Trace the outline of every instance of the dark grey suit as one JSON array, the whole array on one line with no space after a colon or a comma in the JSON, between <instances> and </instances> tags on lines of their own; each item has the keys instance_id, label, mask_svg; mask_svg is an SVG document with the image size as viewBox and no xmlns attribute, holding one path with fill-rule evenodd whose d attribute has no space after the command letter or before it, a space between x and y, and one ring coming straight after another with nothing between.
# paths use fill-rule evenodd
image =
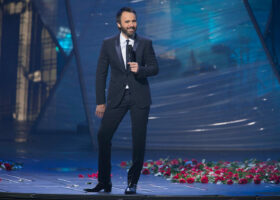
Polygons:
<instances>
[{"instance_id":1,"label":"dark grey suit","mask_svg":"<svg viewBox=\"0 0 280 200\"><path fill-rule=\"evenodd\" d=\"M128 182L131 183L137 184L143 164L146 138L146 130L151 100L150 89L147 77L155 75L158 73L158 66L151 40L135 35L134 45L133 48L135 53L136 61L139 65L139 70L136 74L126 69L122 56L120 45L120 34L104 40L102 46L98 62L96 74L96 104L105 104L106 100L105 95L106 81L108 72L108 68L110 65L111 73L107 97L107 105L98 134L99 154L99 182L106 183L110 181L111 163L111 140L113 135L122 119L129 109L130 110L132 129L133 151L133 162L128 174ZM125 90L126 85L129 85L129 90Z\"/></svg>"}]
</instances>

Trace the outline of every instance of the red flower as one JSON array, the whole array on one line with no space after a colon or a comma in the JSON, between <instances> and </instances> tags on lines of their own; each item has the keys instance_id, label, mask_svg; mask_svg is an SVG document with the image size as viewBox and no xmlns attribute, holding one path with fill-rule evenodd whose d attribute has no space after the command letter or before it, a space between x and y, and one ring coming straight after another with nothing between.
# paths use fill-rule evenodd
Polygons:
<instances>
[{"instance_id":1,"label":"red flower","mask_svg":"<svg viewBox=\"0 0 280 200\"><path fill-rule=\"evenodd\" d=\"M192 168L191 171L196 172L198 170L196 168Z\"/></svg>"},{"instance_id":2,"label":"red flower","mask_svg":"<svg viewBox=\"0 0 280 200\"><path fill-rule=\"evenodd\" d=\"M88 177L91 178L98 178L98 173L91 173L93 174L88 174Z\"/></svg>"},{"instance_id":3,"label":"red flower","mask_svg":"<svg viewBox=\"0 0 280 200\"><path fill-rule=\"evenodd\" d=\"M188 179L187 177L187 183L192 184L190 183L194 183L195 179L193 177L189 177Z\"/></svg>"},{"instance_id":4,"label":"red flower","mask_svg":"<svg viewBox=\"0 0 280 200\"><path fill-rule=\"evenodd\" d=\"M207 176L203 176L201 179L201 183L208 183L208 181L209 181Z\"/></svg>"},{"instance_id":5,"label":"red flower","mask_svg":"<svg viewBox=\"0 0 280 200\"><path fill-rule=\"evenodd\" d=\"M260 184L261 183L261 179L259 178L254 178L254 183L256 184Z\"/></svg>"},{"instance_id":6,"label":"red flower","mask_svg":"<svg viewBox=\"0 0 280 200\"><path fill-rule=\"evenodd\" d=\"M188 169L192 168L191 164L187 164L187 165L184 167Z\"/></svg>"},{"instance_id":7,"label":"red flower","mask_svg":"<svg viewBox=\"0 0 280 200\"><path fill-rule=\"evenodd\" d=\"M277 181L277 179L279 179L277 175L276 174L272 174L271 176L270 174L269 180L272 181Z\"/></svg>"},{"instance_id":8,"label":"red flower","mask_svg":"<svg viewBox=\"0 0 280 200\"><path fill-rule=\"evenodd\" d=\"M252 169L249 170L250 173L254 173L255 175L256 171L253 167Z\"/></svg>"},{"instance_id":9,"label":"red flower","mask_svg":"<svg viewBox=\"0 0 280 200\"><path fill-rule=\"evenodd\" d=\"M171 172L170 171L166 171L164 174L164 176L170 176L171 174Z\"/></svg>"},{"instance_id":10,"label":"red flower","mask_svg":"<svg viewBox=\"0 0 280 200\"><path fill-rule=\"evenodd\" d=\"M11 171L12 170L12 166L8 163L4 163L4 165L7 171Z\"/></svg>"},{"instance_id":11,"label":"red flower","mask_svg":"<svg viewBox=\"0 0 280 200\"><path fill-rule=\"evenodd\" d=\"M186 183L186 180L182 178L180 180L179 178L179 183Z\"/></svg>"},{"instance_id":12,"label":"red flower","mask_svg":"<svg viewBox=\"0 0 280 200\"><path fill-rule=\"evenodd\" d=\"M238 183L241 184L247 184L248 182L248 180L244 178L240 179Z\"/></svg>"},{"instance_id":13,"label":"red flower","mask_svg":"<svg viewBox=\"0 0 280 200\"><path fill-rule=\"evenodd\" d=\"M253 179L254 177L251 173L250 175L246 175L246 178L249 179Z\"/></svg>"},{"instance_id":14,"label":"red flower","mask_svg":"<svg viewBox=\"0 0 280 200\"><path fill-rule=\"evenodd\" d=\"M166 173L165 171L164 176L170 176L171 174L171 168L167 168Z\"/></svg>"},{"instance_id":15,"label":"red flower","mask_svg":"<svg viewBox=\"0 0 280 200\"><path fill-rule=\"evenodd\" d=\"M156 160L156 165L162 165L163 163L163 161L159 160L157 162Z\"/></svg>"},{"instance_id":16,"label":"red flower","mask_svg":"<svg viewBox=\"0 0 280 200\"><path fill-rule=\"evenodd\" d=\"M229 176L233 176L233 172L229 171L228 174Z\"/></svg>"},{"instance_id":17,"label":"red flower","mask_svg":"<svg viewBox=\"0 0 280 200\"><path fill-rule=\"evenodd\" d=\"M172 159L174 160L170 161L170 164L173 165L179 165L179 161L176 159Z\"/></svg>"},{"instance_id":18,"label":"red flower","mask_svg":"<svg viewBox=\"0 0 280 200\"><path fill-rule=\"evenodd\" d=\"M262 176L258 174L256 175L255 175L254 179L260 178Z\"/></svg>"},{"instance_id":19,"label":"red flower","mask_svg":"<svg viewBox=\"0 0 280 200\"><path fill-rule=\"evenodd\" d=\"M192 159L192 163L193 165L197 165L198 161L196 159Z\"/></svg>"},{"instance_id":20,"label":"red flower","mask_svg":"<svg viewBox=\"0 0 280 200\"><path fill-rule=\"evenodd\" d=\"M237 173L233 175L234 179L237 180L239 179L239 175Z\"/></svg>"},{"instance_id":21,"label":"red flower","mask_svg":"<svg viewBox=\"0 0 280 200\"><path fill-rule=\"evenodd\" d=\"M161 167L160 169L159 167L159 172L164 173L165 171L163 167Z\"/></svg>"},{"instance_id":22,"label":"red flower","mask_svg":"<svg viewBox=\"0 0 280 200\"><path fill-rule=\"evenodd\" d=\"M215 166L214 169L217 170L219 169L219 166Z\"/></svg>"},{"instance_id":23,"label":"red flower","mask_svg":"<svg viewBox=\"0 0 280 200\"><path fill-rule=\"evenodd\" d=\"M227 168L223 168L222 167L221 172L224 173L228 172L228 169Z\"/></svg>"},{"instance_id":24,"label":"red flower","mask_svg":"<svg viewBox=\"0 0 280 200\"><path fill-rule=\"evenodd\" d=\"M142 174L146 175L150 174L150 170L146 168L145 167L142 171Z\"/></svg>"},{"instance_id":25,"label":"red flower","mask_svg":"<svg viewBox=\"0 0 280 200\"><path fill-rule=\"evenodd\" d=\"M233 183L233 181L234 180L231 179L227 180L227 184L230 185L234 184Z\"/></svg>"},{"instance_id":26,"label":"red flower","mask_svg":"<svg viewBox=\"0 0 280 200\"><path fill-rule=\"evenodd\" d=\"M217 183L219 181L224 181L224 177L220 176L218 176L216 177L214 182Z\"/></svg>"},{"instance_id":27,"label":"red flower","mask_svg":"<svg viewBox=\"0 0 280 200\"><path fill-rule=\"evenodd\" d=\"M126 167L127 166L127 162L126 161L122 161L120 165L122 167Z\"/></svg>"},{"instance_id":28,"label":"red flower","mask_svg":"<svg viewBox=\"0 0 280 200\"><path fill-rule=\"evenodd\" d=\"M160 172L160 175L164 176L167 178L172 178L173 182L186 183L193 183L198 181L202 183L206 183L213 182L218 183L222 182L222 183L230 185L235 183L244 184L250 183L254 181L255 184L260 184L263 180L272 182L276 184L280 184L280 175L279 177L280 170L277 168L278 162L271 162L273 161L252 163L256 166L249 169L244 167L244 163L240 162L219 162L217 166L213 166L213 163L199 163L194 159L191 160L191 162L186 160L182 163L180 159L174 159L165 161L159 160L151 162L151 161L143 163L144 167L142 171L143 174L147 174ZM126 167L130 164L122 161L121 165ZM8 170L9 166L3 163L2 167ZM238 166L238 168L232 168L231 164ZM96 177L92 173L89 177ZM174 172L175 176L171 176ZM201 179L197 180L197 176Z\"/></svg>"},{"instance_id":29,"label":"red flower","mask_svg":"<svg viewBox=\"0 0 280 200\"><path fill-rule=\"evenodd\" d=\"M80 174L77 176L80 178L84 178L84 175Z\"/></svg>"},{"instance_id":30,"label":"red flower","mask_svg":"<svg viewBox=\"0 0 280 200\"><path fill-rule=\"evenodd\" d=\"M232 179L232 176L228 175L224 177L226 178L224 179Z\"/></svg>"},{"instance_id":31,"label":"red flower","mask_svg":"<svg viewBox=\"0 0 280 200\"><path fill-rule=\"evenodd\" d=\"M243 172L245 170L243 168L239 168L235 171L239 172Z\"/></svg>"},{"instance_id":32,"label":"red flower","mask_svg":"<svg viewBox=\"0 0 280 200\"><path fill-rule=\"evenodd\" d=\"M217 175L221 174L221 171L220 170L216 170L215 173L215 174L219 174Z\"/></svg>"},{"instance_id":33,"label":"red flower","mask_svg":"<svg viewBox=\"0 0 280 200\"><path fill-rule=\"evenodd\" d=\"M173 175L173 179L179 179L179 175L177 173L174 177Z\"/></svg>"}]
</instances>

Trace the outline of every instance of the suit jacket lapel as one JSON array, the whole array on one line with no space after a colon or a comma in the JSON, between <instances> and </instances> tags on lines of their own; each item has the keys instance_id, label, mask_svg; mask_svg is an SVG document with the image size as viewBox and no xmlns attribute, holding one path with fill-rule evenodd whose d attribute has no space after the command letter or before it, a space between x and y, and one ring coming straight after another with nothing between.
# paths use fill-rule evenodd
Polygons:
<instances>
[{"instance_id":1,"label":"suit jacket lapel","mask_svg":"<svg viewBox=\"0 0 280 200\"><path fill-rule=\"evenodd\" d=\"M115 43L115 47L118 57L119 60L121 65L121 69L124 71L125 71L125 66L124 61L122 55L120 44L120 39L119 35L120 37L119 33L116 37Z\"/></svg>"},{"instance_id":2,"label":"suit jacket lapel","mask_svg":"<svg viewBox=\"0 0 280 200\"><path fill-rule=\"evenodd\" d=\"M138 39L137 34L135 34L134 44L133 49L135 53L137 48L137 47L139 43L139 37Z\"/></svg>"},{"instance_id":3,"label":"suit jacket lapel","mask_svg":"<svg viewBox=\"0 0 280 200\"><path fill-rule=\"evenodd\" d=\"M118 57L119 60L121 65L121 69L124 71L126 71L125 66L125 65L122 55L120 44L120 35L119 33L116 37L115 42L115 49L117 53ZM139 44L139 37L138 39L137 34L135 34L135 38L133 48L134 52L136 52L136 50Z\"/></svg>"}]
</instances>

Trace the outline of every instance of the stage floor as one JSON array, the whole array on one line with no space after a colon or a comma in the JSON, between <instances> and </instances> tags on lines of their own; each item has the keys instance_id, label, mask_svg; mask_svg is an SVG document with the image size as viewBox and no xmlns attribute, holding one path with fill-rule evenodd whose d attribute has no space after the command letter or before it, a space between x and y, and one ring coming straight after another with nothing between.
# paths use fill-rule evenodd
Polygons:
<instances>
[{"instance_id":1,"label":"stage floor","mask_svg":"<svg viewBox=\"0 0 280 200\"><path fill-rule=\"evenodd\" d=\"M55 134L45 134L26 135L26 140L19 140L19 135L23 139L22 135L28 133L9 133L1 134L0 143L1 148L0 159L5 160L9 160L23 163L23 168L15 171L0 170L0 196L11 194L17 195L24 194L44 194L77 195L93 195L98 196L103 195L123 195L126 184L126 170L119 166L122 161L131 161L131 150L119 150L113 149L112 156L112 178L113 188L111 194L97 193L86 193L82 189L93 187L98 181L94 178L90 178L86 175L97 172L97 153L92 147L89 135L83 134L69 134L65 133ZM161 177L156 177L153 175L142 175L138 185L138 195L151 196L181 197L194 196L200 197L207 196L242 196L257 197L255 196L270 197L275 196L280 198L280 185L263 183L259 185L251 184L240 185L238 184L229 185L217 184L199 184L201 183L187 184L173 183ZM146 152L145 160L157 160L161 158L177 158L190 159L194 158L198 160L216 161L220 160L231 161L243 160L253 158L264 160L270 159L275 160L279 159L280 151L162 151L150 150ZM78 176L83 174L84 178Z\"/></svg>"},{"instance_id":2,"label":"stage floor","mask_svg":"<svg viewBox=\"0 0 280 200\"><path fill-rule=\"evenodd\" d=\"M68 156L55 158L46 158L42 159L38 158L16 159L24 163L23 169L15 171L0 171L0 191L6 193L21 193L44 194L67 194L100 195L100 193L87 193L82 190L85 188L92 188L98 181L94 178L90 178L86 175L97 172L96 153L86 155L82 153L78 154L69 152ZM280 185L270 184L262 184L258 185L252 184L241 185L237 184L232 185L214 184L199 184L201 183L187 184L173 183L161 177L156 177L152 175L142 175L138 185L138 195L155 195L178 196L205 196L209 195L230 196L280 196ZM124 160L130 160L130 155L129 151L122 151L118 150L113 152L112 182L113 184L112 195L122 195L126 186L126 170L119 166L120 162ZM255 152L185 152L186 155L194 157L198 159L203 158L214 160L219 159L224 159L228 156L227 160L234 160L246 158L247 156L262 157L273 152L262 152L262 154L254 155ZM157 159L161 156L167 156L171 157L180 156L180 152L162 152L148 151L146 157L150 159ZM84 178L79 177L80 173ZM218 158L214 159L215 155Z\"/></svg>"}]
</instances>

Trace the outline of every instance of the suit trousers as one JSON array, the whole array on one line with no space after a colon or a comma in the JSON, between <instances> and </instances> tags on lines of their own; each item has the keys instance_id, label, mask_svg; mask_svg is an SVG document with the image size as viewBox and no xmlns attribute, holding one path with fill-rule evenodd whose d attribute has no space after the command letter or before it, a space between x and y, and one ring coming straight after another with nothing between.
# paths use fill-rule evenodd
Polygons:
<instances>
[{"instance_id":1,"label":"suit trousers","mask_svg":"<svg viewBox=\"0 0 280 200\"><path fill-rule=\"evenodd\" d=\"M127 179L129 184L137 184L140 176L143 165L144 159L146 140L146 135L148 119L150 108L150 106L143 108L137 107L134 102L131 95L129 90L125 90L123 97L119 105L115 108L107 107L105 111L104 115L102 119L100 128L98 132L98 147L99 151L98 156L98 181L105 184L111 182L111 141L115 132L126 113L130 110L131 123L132 131L132 165L129 170Z\"/></svg>"}]
</instances>

